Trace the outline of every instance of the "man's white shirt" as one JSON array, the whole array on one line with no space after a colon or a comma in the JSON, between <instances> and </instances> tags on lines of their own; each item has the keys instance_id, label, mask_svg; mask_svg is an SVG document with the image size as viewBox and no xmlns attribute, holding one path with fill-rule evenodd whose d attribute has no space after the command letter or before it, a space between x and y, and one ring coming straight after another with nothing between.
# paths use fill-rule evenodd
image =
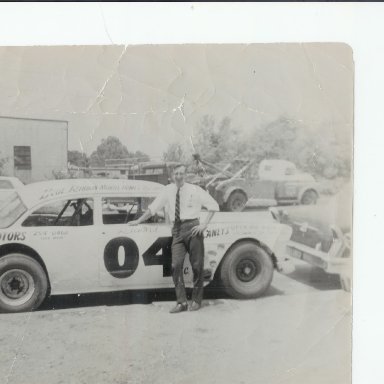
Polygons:
<instances>
[{"instance_id":1,"label":"man's white shirt","mask_svg":"<svg viewBox=\"0 0 384 384\"><path fill-rule=\"evenodd\" d=\"M202 207L206 208L209 211L219 211L219 206L209 193L204 190L199 186L187 183L184 183L180 190L180 220L186 220L199 218ZM148 208L152 215L164 208L165 208L169 215L171 221L174 222L175 218L175 210L177 187L174 183L165 186L161 192L149 206Z\"/></svg>"}]
</instances>

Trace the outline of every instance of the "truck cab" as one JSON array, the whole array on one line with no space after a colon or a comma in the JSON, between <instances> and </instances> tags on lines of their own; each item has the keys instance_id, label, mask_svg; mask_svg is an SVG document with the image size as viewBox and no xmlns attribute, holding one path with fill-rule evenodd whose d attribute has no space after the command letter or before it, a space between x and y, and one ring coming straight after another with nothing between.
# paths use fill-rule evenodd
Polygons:
<instances>
[{"instance_id":1,"label":"truck cab","mask_svg":"<svg viewBox=\"0 0 384 384\"><path fill-rule=\"evenodd\" d=\"M295 164L289 161L285 160L275 160L265 159L260 162L258 175L260 180L289 181L302 181L315 182L313 176L308 173L301 172L297 169Z\"/></svg>"}]
</instances>

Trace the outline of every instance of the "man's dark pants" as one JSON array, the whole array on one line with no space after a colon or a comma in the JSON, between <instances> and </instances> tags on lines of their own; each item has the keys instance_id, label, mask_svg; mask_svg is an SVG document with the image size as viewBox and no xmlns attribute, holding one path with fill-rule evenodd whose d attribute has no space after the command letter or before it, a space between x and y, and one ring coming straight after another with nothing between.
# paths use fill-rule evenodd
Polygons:
<instances>
[{"instance_id":1,"label":"man's dark pants","mask_svg":"<svg viewBox=\"0 0 384 384\"><path fill-rule=\"evenodd\" d=\"M173 279L175 286L177 301L177 303L186 303L187 299L184 282L183 269L184 261L187 253L189 254L190 262L192 267L194 279L194 286L191 300L201 304L203 295L203 279L204 257L204 239L203 235L192 236L191 230L194 226L199 225L199 219L195 220L187 220L183 221L179 224L175 224L172 230L173 241L172 242L172 263Z\"/></svg>"}]
</instances>

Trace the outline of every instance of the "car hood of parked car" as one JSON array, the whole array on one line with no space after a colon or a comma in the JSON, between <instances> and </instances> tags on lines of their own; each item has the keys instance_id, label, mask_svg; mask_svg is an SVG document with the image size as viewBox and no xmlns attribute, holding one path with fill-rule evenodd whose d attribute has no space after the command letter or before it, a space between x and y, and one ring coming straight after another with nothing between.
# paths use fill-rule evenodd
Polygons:
<instances>
[{"instance_id":1,"label":"car hood of parked car","mask_svg":"<svg viewBox=\"0 0 384 384\"><path fill-rule=\"evenodd\" d=\"M334 224L344 231L342 232L350 231L352 223L352 187L350 183L348 183L335 195L329 198L325 197L324 200L315 205L309 206L298 206L284 207L283 211L288 217L289 221L298 221L307 222L316 226L321 225L329 226Z\"/></svg>"},{"instance_id":2,"label":"car hood of parked car","mask_svg":"<svg viewBox=\"0 0 384 384\"><path fill-rule=\"evenodd\" d=\"M313 247L317 247L320 242L322 250L328 250L333 238L332 228L337 227L342 233L346 234L351 232L352 224L352 187L349 182L335 195L329 198L325 197L324 200L316 205L310 206L306 205L274 208L271 208L272 215L282 223L290 225L293 229L291 240Z\"/></svg>"}]
</instances>

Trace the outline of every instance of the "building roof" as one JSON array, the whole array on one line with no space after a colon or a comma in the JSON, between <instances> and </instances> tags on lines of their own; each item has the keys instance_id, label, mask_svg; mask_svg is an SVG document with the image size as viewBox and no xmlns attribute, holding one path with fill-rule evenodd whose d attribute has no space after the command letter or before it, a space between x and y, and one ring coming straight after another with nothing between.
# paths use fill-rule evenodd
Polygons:
<instances>
[{"instance_id":1,"label":"building roof","mask_svg":"<svg viewBox=\"0 0 384 384\"><path fill-rule=\"evenodd\" d=\"M131 196L155 197L164 186L158 183L148 181L138 180L104 179L64 179L60 180L56 180L39 182L28 184L18 192L25 205L30 209L41 202L61 198L65 199L69 198L90 197L100 195L107 195L112 197L124 193Z\"/></svg>"},{"instance_id":2,"label":"building roof","mask_svg":"<svg viewBox=\"0 0 384 384\"><path fill-rule=\"evenodd\" d=\"M68 124L69 123L68 120L51 119L43 118L36 118L24 117L10 116L2 115L1 114L0 119L10 119L19 120L38 121L55 122L59 122Z\"/></svg>"},{"instance_id":3,"label":"building roof","mask_svg":"<svg viewBox=\"0 0 384 384\"><path fill-rule=\"evenodd\" d=\"M143 169L152 168L160 168L165 167L163 166L172 167L181 164L180 162L168 161L157 161L159 162L152 161L154 162L149 162L141 163L140 165Z\"/></svg>"}]
</instances>

